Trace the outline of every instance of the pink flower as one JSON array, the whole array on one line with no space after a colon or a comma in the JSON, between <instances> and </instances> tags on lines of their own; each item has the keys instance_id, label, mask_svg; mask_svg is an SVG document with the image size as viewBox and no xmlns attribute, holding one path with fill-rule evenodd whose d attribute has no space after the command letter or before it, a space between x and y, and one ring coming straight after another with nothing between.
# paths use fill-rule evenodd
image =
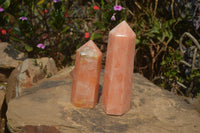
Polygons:
<instances>
[{"instance_id":1,"label":"pink flower","mask_svg":"<svg viewBox=\"0 0 200 133\"><path fill-rule=\"evenodd\" d=\"M115 13L114 13L111 18L112 21L115 21L116 19L115 15L117 14Z\"/></svg>"},{"instance_id":2,"label":"pink flower","mask_svg":"<svg viewBox=\"0 0 200 133\"><path fill-rule=\"evenodd\" d=\"M44 13L45 13L49 12L46 10L41 11Z\"/></svg>"},{"instance_id":3,"label":"pink flower","mask_svg":"<svg viewBox=\"0 0 200 133\"><path fill-rule=\"evenodd\" d=\"M53 0L54 3L61 2L61 0Z\"/></svg>"},{"instance_id":4,"label":"pink flower","mask_svg":"<svg viewBox=\"0 0 200 133\"><path fill-rule=\"evenodd\" d=\"M23 17L18 18L21 19L22 21L27 20L27 17L21 16Z\"/></svg>"},{"instance_id":5,"label":"pink flower","mask_svg":"<svg viewBox=\"0 0 200 133\"><path fill-rule=\"evenodd\" d=\"M99 7L95 5L96 6L93 6L94 11L95 10L99 10Z\"/></svg>"},{"instance_id":6,"label":"pink flower","mask_svg":"<svg viewBox=\"0 0 200 133\"><path fill-rule=\"evenodd\" d=\"M45 47L46 46L41 43L40 43L36 46L39 48L44 49Z\"/></svg>"},{"instance_id":7,"label":"pink flower","mask_svg":"<svg viewBox=\"0 0 200 133\"><path fill-rule=\"evenodd\" d=\"M85 33L85 38L89 38L89 33Z\"/></svg>"},{"instance_id":8,"label":"pink flower","mask_svg":"<svg viewBox=\"0 0 200 133\"><path fill-rule=\"evenodd\" d=\"M6 35L7 31L4 29L2 29L1 32L3 35Z\"/></svg>"},{"instance_id":9,"label":"pink flower","mask_svg":"<svg viewBox=\"0 0 200 133\"><path fill-rule=\"evenodd\" d=\"M1 6L0 8L0 12L3 12L4 10Z\"/></svg>"},{"instance_id":10,"label":"pink flower","mask_svg":"<svg viewBox=\"0 0 200 133\"><path fill-rule=\"evenodd\" d=\"M8 32L10 33L12 30L13 29L9 29Z\"/></svg>"},{"instance_id":11,"label":"pink flower","mask_svg":"<svg viewBox=\"0 0 200 133\"><path fill-rule=\"evenodd\" d=\"M45 39L49 36L47 35L46 35L41 38L44 39Z\"/></svg>"},{"instance_id":12,"label":"pink flower","mask_svg":"<svg viewBox=\"0 0 200 133\"><path fill-rule=\"evenodd\" d=\"M122 6L120 5L116 5L115 7L114 5L114 10L117 11L121 11L122 10Z\"/></svg>"},{"instance_id":13,"label":"pink flower","mask_svg":"<svg viewBox=\"0 0 200 133\"><path fill-rule=\"evenodd\" d=\"M68 13L65 13L65 17L68 17Z\"/></svg>"}]
</instances>

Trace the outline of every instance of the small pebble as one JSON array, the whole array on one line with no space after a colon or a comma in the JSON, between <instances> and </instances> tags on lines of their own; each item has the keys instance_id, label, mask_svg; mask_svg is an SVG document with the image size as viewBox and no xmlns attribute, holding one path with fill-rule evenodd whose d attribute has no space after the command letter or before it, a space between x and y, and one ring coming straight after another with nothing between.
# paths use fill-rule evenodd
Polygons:
<instances>
[{"instance_id":1,"label":"small pebble","mask_svg":"<svg viewBox=\"0 0 200 133\"><path fill-rule=\"evenodd\" d=\"M0 86L0 90L4 88L3 86Z\"/></svg>"}]
</instances>

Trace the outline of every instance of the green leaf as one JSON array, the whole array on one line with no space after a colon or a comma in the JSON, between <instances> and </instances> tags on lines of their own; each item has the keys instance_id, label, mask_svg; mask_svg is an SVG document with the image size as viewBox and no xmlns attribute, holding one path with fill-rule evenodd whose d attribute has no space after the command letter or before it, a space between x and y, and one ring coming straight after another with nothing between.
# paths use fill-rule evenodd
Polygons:
<instances>
[{"instance_id":1,"label":"green leaf","mask_svg":"<svg viewBox=\"0 0 200 133\"><path fill-rule=\"evenodd\" d=\"M165 65L166 63L166 61L164 59L161 63L161 65Z\"/></svg>"},{"instance_id":2,"label":"green leaf","mask_svg":"<svg viewBox=\"0 0 200 133\"><path fill-rule=\"evenodd\" d=\"M185 44L188 46L192 46L192 41L191 40L187 40L186 42L185 40Z\"/></svg>"},{"instance_id":3,"label":"green leaf","mask_svg":"<svg viewBox=\"0 0 200 133\"><path fill-rule=\"evenodd\" d=\"M101 4L103 8L104 7L104 3L105 5L104 0L101 0Z\"/></svg>"},{"instance_id":4,"label":"green leaf","mask_svg":"<svg viewBox=\"0 0 200 133\"><path fill-rule=\"evenodd\" d=\"M171 19L169 20L164 23L163 22L162 28L165 29L168 27L171 27L173 24L174 23L178 21L180 19Z\"/></svg>"},{"instance_id":5,"label":"green leaf","mask_svg":"<svg viewBox=\"0 0 200 133\"><path fill-rule=\"evenodd\" d=\"M156 27L160 27L161 22L157 19L153 19L153 25Z\"/></svg>"},{"instance_id":6,"label":"green leaf","mask_svg":"<svg viewBox=\"0 0 200 133\"><path fill-rule=\"evenodd\" d=\"M3 8L6 9L10 6L10 0L6 0L2 5Z\"/></svg>"},{"instance_id":7,"label":"green leaf","mask_svg":"<svg viewBox=\"0 0 200 133\"><path fill-rule=\"evenodd\" d=\"M95 25L100 29L105 29L105 27L103 23L99 21L95 22Z\"/></svg>"},{"instance_id":8,"label":"green leaf","mask_svg":"<svg viewBox=\"0 0 200 133\"><path fill-rule=\"evenodd\" d=\"M165 30L163 33L164 38L165 37L172 38L172 32L169 30Z\"/></svg>"},{"instance_id":9,"label":"green leaf","mask_svg":"<svg viewBox=\"0 0 200 133\"><path fill-rule=\"evenodd\" d=\"M29 52L33 51L33 47L32 47L29 45L25 45L25 48L27 52Z\"/></svg>"},{"instance_id":10,"label":"green leaf","mask_svg":"<svg viewBox=\"0 0 200 133\"><path fill-rule=\"evenodd\" d=\"M98 39L102 37L102 34L98 33L94 33L92 34L90 39L93 40L94 40Z\"/></svg>"},{"instance_id":11,"label":"green leaf","mask_svg":"<svg viewBox=\"0 0 200 133\"><path fill-rule=\"evenodd\" d=\"M21 42L21 40L14 37L10 36L10 40L11 38L12 40Z\"/></svg>"},{"instance_id":12,"label":"green leaf","mask_svg":"<svg viewBox=\"0 0 200 133\"><path fill-rule=\"evenodd\" d=\"M42 5L40 4L44 3L44 0L40 0L37 4L38 5Z\"/></svg>"},{"instance_id":13,"label":"green leaf","mask_svg":"<svg viewBox=\"0 0 200 133\"><path fill-rule=\"evenodd\" d=\"M71 27L67 26L60 32L63 33L65 32Z\"/></svg>"},{"instance_id":14,"label":"green leaf","mask_svg":"<svg viewBox=\"0 0 200 133\"><path fill-rule=\"evenodd\" d=\"M76 49L80 48L82 45L83 44L78 44L77 46L76 44Z\"/></svg>"},{"instance_id":15,"label":"green leaf","mask_svg":"<svg viewBox=\"0 0 200 133\"><path fill-rule=\"evenodd\" d=\"M155 37L155 34L150 32L146 34L149 35L147 36L152 38Z\"/></svg>"},{"instance_id":16,"label":"green leaf","mask_svg":"<svg viewBox=\"0 0 200 133\"><path fill-rule=\"evenodd\" d=\"M13 30L19 37L21 35L21 31L18 27L14 27Z\"/></svg>"},{"instance_id":17,"label":"green leaf","mask_svg":"<svg viewBox=\"0 0 200 133\"><path fill-rule=\"evenodd\" d=\"M136 45L140 43L141 42L137 37L136 40Z\"/></svg>"},{"instance_id":18,"label":"green leaf","mask_svg":"<svg viewBox=\"0 0 200 133\"><path fill-rule=\"evenodd\" d=\"M140 23L141 28L142 27L146 26L145 23L145 21L143 19Z\"/></svg>"},{"instance_id":19,"label":"green leaf","mask_svg":"<svg viewBox=\"0 0 200 133\"><path fill-rule=\"evenodd\" d=\"M160 33L159 30L160 29L156 26L154 26L152 30L151 29L150 33Z\"/></svg>"}]
</instances>

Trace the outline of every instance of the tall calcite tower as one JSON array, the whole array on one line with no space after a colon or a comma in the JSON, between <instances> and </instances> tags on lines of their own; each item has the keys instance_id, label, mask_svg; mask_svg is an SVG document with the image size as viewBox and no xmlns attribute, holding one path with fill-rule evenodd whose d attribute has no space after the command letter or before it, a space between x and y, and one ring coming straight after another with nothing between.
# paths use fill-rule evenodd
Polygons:
<instances>
[{"instance_id":1,"label":"tall calcite tower","mask_svg":"<svg viewBox=\"0 0 200 133\"><path fill-rule=\"evenodd\" d=\"M135 46L136 36L134 32L124 20L123 22L122 22L110 31L109 36L107 51L106 62L104 76L102 99L103 107L106 113L112 115L121 115L128 111L130 109L131 93L132 84L133 78L134 56L135 52Z\"/></svg>"}]
</instances>

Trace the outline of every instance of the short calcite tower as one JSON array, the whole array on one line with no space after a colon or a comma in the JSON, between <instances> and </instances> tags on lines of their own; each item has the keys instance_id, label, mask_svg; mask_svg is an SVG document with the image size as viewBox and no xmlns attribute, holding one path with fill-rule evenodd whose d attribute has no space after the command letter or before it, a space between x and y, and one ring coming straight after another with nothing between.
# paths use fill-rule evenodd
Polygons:
<instances>
[{"instance_id":1,"label":"short calcite tower","mask_svg":"<svg viewBox=\"0 0 200 133\"><path fill-rule=\"evenodd\" d=\"M85 108L95 108L93 107L97 104L98 98L99 86L99 82L101 66L102 54L101 52L96 45L91 39L90 41L89 41L77 50L76 57L74 74L73 75L73 79L71 97L71 103L75 106Z\"/></svg>"},{"instance_id":2,"label":"short calcite tower","mask_svg":"<svg viewBox=\"0 0 200 133\"><path fill-rule=\"evenodd\" d=\"M130 108L131 97L131 93L133 77L134 58L135 50L135 46L136 36L134 32L125 21L123 21L109 32L109 35L107 51L106 62L104 75L104 79L102 96L102 100L103 108L107 114L114 115L121 115L127 112Z\"/></svg>"}]
</instances>

